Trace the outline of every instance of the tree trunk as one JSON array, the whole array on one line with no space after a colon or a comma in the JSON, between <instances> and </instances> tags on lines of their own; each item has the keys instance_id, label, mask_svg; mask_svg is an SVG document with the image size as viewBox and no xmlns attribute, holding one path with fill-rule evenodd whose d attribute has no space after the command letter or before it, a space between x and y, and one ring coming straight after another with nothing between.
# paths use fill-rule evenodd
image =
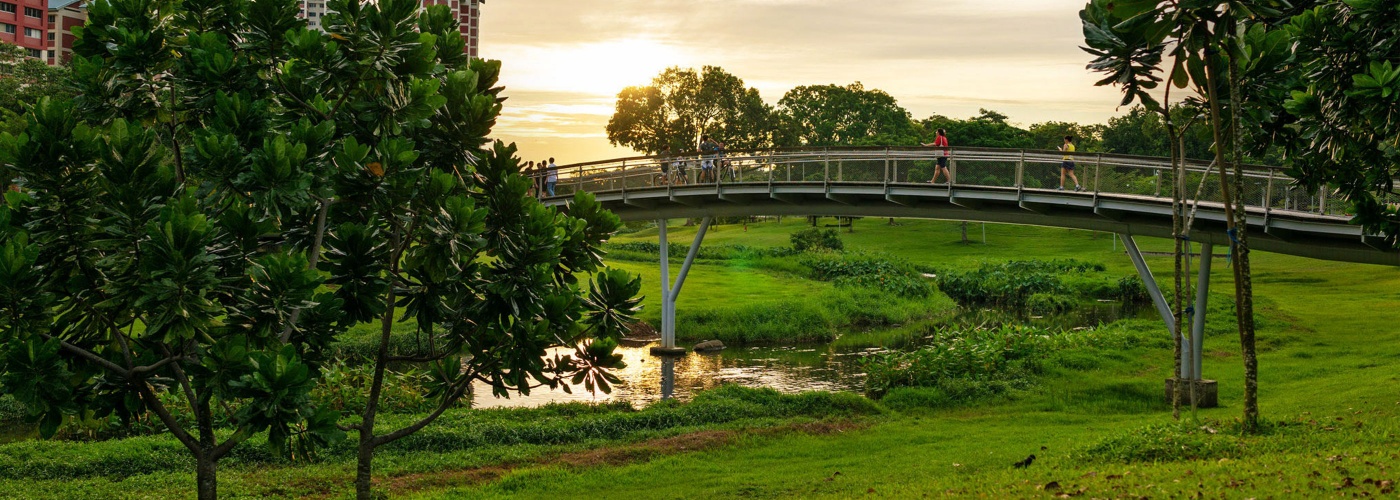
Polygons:
<instances>
[{"instance_id":1,"label":"tree trunk","mask_svg":"<svg viewBox=\"0 0 1400 500\"><path fill-rule=\"evenodd\" d=\"M197 462L196 474L197 476L197 495L200 500L215 500L217 496L217 461L209 456L211 450L208 450L196 456Z\"/></svg>"},{"instance_id":2,"label":"tree trunk","mask_svg":"<svg viewBox=\"0 0 1400 500\"><path fill-rule=\"evenodd\" d=\"M1171 156L1173 177L1172 182L1172 215L1174 247L1174 276L1173 313L1174 323L1171 329L1174 341L1174 368L1171 376L1174 381L1172 396L1173 419L1179 419L1182 396L1182 392L1183 342L1181 331L1183 316L1182 297L1183 285L1183 241L1182 237L1184 229L1183 204L1183 191L1181 187L1184 167L1184 163L1177 158L1173 150ZM1170 123L1169 109L1166 113L1167 117L1169 135L1176 131Z\"/></svg>"},{"instance_id":3,"label":"tree trunk","mask_svg":"<svg viewBox=\"0 0 1400 500\"><path fill-rule=\"evenodd\" d=\"M1252 433L1257 431L1259 414L1257 399L1257 362L1255 344L1255 329L1252 304L1252 282L1250 272L1249 248L1247 242L1247 213L1244 207L1243 196L1237 196L1234 226L1239 229L1235 232L1236 246L1234 255L1234 270L1236 283L1237 319L1245 374L1243 430ZM1235 193L1242 194L1244 187L1242 163L1243 155L1239 141L1242 131L1237 109L1231 109L1231 140L1234 171L1233 183ZM1238 61L1231 57L1229 69L1231 104L1241 102Z\"/></svg>"},{"instance_id":4,"label":"tree trunk","mask_svg":"<svg viewBox=\"0 0 1400 500\"><path fill-rule=\"evenodd\" d=\"M372 464L374 449L373 434L362 429L360 433L360 441L357 452L357 461L355 487L357 500L368 500L372 498Z\"/></svg>"},{"instance_id":5,"label":"tree trunk","mask_svg":"<svg viewBox=\"0 0 1400 500\"><path fill-rule=\"evenodd\" d=\"M968 221L963 221L961 224L961 243L965 245L969 243L967 232Z\"/></svg>"}]
</instances>

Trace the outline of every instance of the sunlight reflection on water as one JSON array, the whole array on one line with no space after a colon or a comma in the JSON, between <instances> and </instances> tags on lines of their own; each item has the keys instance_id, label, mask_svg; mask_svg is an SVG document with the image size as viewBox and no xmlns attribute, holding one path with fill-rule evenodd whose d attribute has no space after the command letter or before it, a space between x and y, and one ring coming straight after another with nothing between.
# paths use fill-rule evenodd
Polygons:
<instances>
[{"instance_id":1,"label":"sunlight reflection on water","mask_svg":"<svg viewBox=\"0 0 1400 500\"><path fill-rule=\"evenodd\" d=\"M636 347L619 347L616 352L622 355L627 367L615 372L623 382L613 389L611 394L589 393L580 385L571 387L572 394L546 388L534 389L529 396L512 395L509 399L491 397L489 387L479 383L475 387L475 408L518 407L537 406L553 402L575 402L598 403L614 401L629 401L639 408L668 396L688 401L696 391L731 383L749 387L771 388L786 393L814 390L827 391L860 391L864 380L857 363L859 356L869 354L868 350L843 352L824 347L731 347L717 353L692 353L676 358L664 358L649 354L650 345Z\"/></svg>"}]
</instances>

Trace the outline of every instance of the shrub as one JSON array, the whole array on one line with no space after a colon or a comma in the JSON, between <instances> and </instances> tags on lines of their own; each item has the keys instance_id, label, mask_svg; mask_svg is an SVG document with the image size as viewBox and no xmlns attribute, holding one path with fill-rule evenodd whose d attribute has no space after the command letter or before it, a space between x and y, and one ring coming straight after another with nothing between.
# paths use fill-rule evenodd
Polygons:
<instances>
[{"instance_id":1,"label":"shrub","mask_svg":"<svg viewBox=\"0 0 1400 500\"><path fill-rule=\"evenodd\" d=\"M794 233L790 237L792 247L795 251L802 252L812 250L842 251L844 247L837 231L833 229L810 228Z\"/></svg>"},{"instance_id":2,"label":"shrub","mask_svg":"<svg viewBox=\"0 0 1400 500\"><path fill-rule=\"evenodd\" d=\"M1118 281L1117 298L1124 303L1145 303L1150 300L1150 295L1145 285L1138 276L1127 276L1122 278Z\"/></svg>"},{"instance_id":3,"label":"shrub","mask_svg":"<svg viewBox=\"0 0 1400 500\"><path fill-rule=\"evenodd\" d=\"M366 363L348 363L343 360L337 360L322 367L320 379L311 393L312 400L320 407L328 407L340 412L362 413L366 405L368 389L373 379L373 365ZM399 372L386 369L379 407L381 411L396 412L422 412L431 410L436 403L425 395L429 392L425 384L427 377L417 371Z\"/></svg>"},{"instance_id":4,"label":"shrub","mask_svg":"<svg viewBox=\"0 0 1400 500\"><path fill-rule=\"evenodd\" d=\"M901 261L862 255L834 255L812 254L804 258L802 263L811 269L813 278L822 281L830 281L838 287L860 287L877 289L904 297L928 297L934 290L915 270L913 266Z\"/></svg>"},{"instance_id":5,"label":"shrub","mask_svg":"<svg viewBox=\"0 0 1400 500\"><path fill-rule=\"evenodd\" d=\"M1052 293L1039 293L1028 297L1026 307L1029 312L1042 315L1060 313L1073 309L1077 301L1071 297L1064 295Z\"/></svg>"},{"instance_id":6,"label":"shrub","mask_svg":"<svg viewBox=\"0 0 1400 500\"><path fill-rule=\"evenodd\" d=\"M1034 327L1009 325L997 328L961 330L946 328L933 332L931 345L914 351L876 354L862 359L862 368L867 372L866 393L879 397L895 387L932 387L942 389L950 399L965 400L1002 392L1011 387L1025 387L1029 385L1029 377L1040 370L1039 361L1045 354L1051 332Z\"/></svg>"},{"instance_id":7,"label":"shrub","mask_svg":"<svg viewBox=\"0 0 1400 500\"><path fill-rule=\"evenodd\" d=\"M1126 278L1115 283L1110 279L1089 274L1103 272L1107 268L1102 264L1069 259L1045 261L1034 260L984 264L973 270L965 272L949 271L937 272L939 289L961 304L972 306L989 305L1000 306L1039 313L1062 312L1070 309L1075 301L1087 299L1121 299L1127 295L1135 303L1146 300L1145 288L1139 296L1133 285L1135 278Z\"/></svg>"}]
</instances>

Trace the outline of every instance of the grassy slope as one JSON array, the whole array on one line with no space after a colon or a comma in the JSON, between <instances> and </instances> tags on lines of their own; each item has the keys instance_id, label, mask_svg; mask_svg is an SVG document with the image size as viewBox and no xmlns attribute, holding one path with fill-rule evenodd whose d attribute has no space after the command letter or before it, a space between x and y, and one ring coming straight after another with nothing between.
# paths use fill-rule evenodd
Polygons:
<instances>
[{"instance_id":1,"label":"grassy slope","mask_svg":"<svg viewBox=\"0 0 1400 500\"><path fill-rule=\"evenodd\" d=\"M810 416L731 419L727 410L655 428L625 425L601 438L586 438L567 428L553 430L566 438L556 444L514 442L510 436L539 434L538 427L553 429L530 414L481 414L461 417L463 425L437 426L423 442L446 439L447 448L427 445L386 450L375 470L382 477L427 474L419 486L396 491L434 498L487 497L648 497L671 498L810 496L850 497L869 493L901 497L940 494L1045 497L1044 485L1052 480L1070 492L1087 489L1086 496L1182 496L1200 491L1232 497L1322 495L1352 476L1358 487L1377 492L1365 479L1400 479L1396 456L1400 391L1400 333L1394 328L1400 276L1393 268L1340 264L1255 253L1256 291L1269 318L1259 338L1272 349L1261 355L1261 400L1266 418L1290 424L1266 436L1238 440L1219 422L1208 459L1126 463L1083 454L1086 448L1109 436L1128 436L1122 443L1181 449L1166 438L1138 438L1143 426L1171 421L1158 393L1170 367L1170 350L1160 346L1090 354L1080 369L1052 368L1034 389L970 408L908 411L856 419L871 427L829 432L772 432L762 430L810 420ZM880 220L863 220L844 238L849 248L885 251L920 263L965 265L1018 258L1077 258L1104 262L1114 274L1131 274L1131 265L1106 235L1056 229L988 226L988 244L960 245L954 223L905 221L892 228ZM0 480L0 497L160 498L190 493L194 481L187 463L150 463L179 454L142 450L176 446L166 437L93 444L35 444L0 447L0 454L25 464L21 452L84 463L87 476L35 475ZM275 465L250 449L221 469L225 495L345 496L354 466L342 450L325 463L292 467ZM693 269L679 307L711 297L736 305L741 292L760 300L801 300L813 285L793 278L702 264ZM1241 379L1237 348L1228 329L1234 318L1216 315L1207 344L1206 375L1220 380L1222 408L1202 411L1201 417L1228 420L1238 415ZM788 234L803 227L801 218L777 224L714 227L707 241L712 244L785 245ZM732 439L705 446L674 445L666 453L636 454L630 448L640 441L718 432L732 433ZM562 461L551 458L593 449L614 450L628 459ZM521 421L493 432L503 440L491 445L465 445L500 418ZM623 262L645 273L649 311L657 311L656 267ZM1214 277L1217 300L1230 294L1229 269L1218 263ZM1032 452L1041 457L1028 471L1014 470L1008 465ZM1150 261L1159 278L1170 277L1169 258ZM1116 327L1161 330L1160 324L1139 320ZM1146 250L1165 251L1169 241L1140 241ZM656 236L653 229L619 238L640 241ZM737 286L725 276L754 280L758 285ZM676 242L694 230L677 227ZM980 227L972 225L970 237L980 240ZM642 414L627 421L650 421Z\"/></svg>"},{"instance_id":2,"label":"grassy slope","mask_svg":"<svg viewBox=\"0 0 1400 500\"><path fill-rule=\"evenodd\" d=\"M729 447L618 467L574 468L539 467L524 469L486 487L450 489L425 495L443 498L465 496L549 497L603 491L610 497L698 497L849 496L875 493L900 497L940 494L1044 497L1052 480L1065 492L1100 496L1144 495L1307 496L1380 490L1365 479L1398 481L1397 458L1400 406L1400 332L1394 327L1400 276L1393 268L1333 263L1256 252L1256 292L1273 320L1261 331L1260 396L1264 416L1282 425L1270 435L1240 439L1226 431L1200 438L1219 446L1204 459L1131 462L1085 454L1087 447L1109 436L1123 436L1125 442L1179 449L1182 436L1144 437L1144 425L1169 422L1169 409L1157 394L1170 369L1170 351L1155 348L1105 355L1089 371L1055 370L1037 388L1005 401L964 409L908 413L888 418L867 431L834 435L759 437ZM1112 251L1110 238L1063 230L988 225L988 245L960 246L952 223L910 222L893 228L869 220L859 222L855 234L843 234L849 247L880 248L916 261L969 263L1033 256L1101 260L1113 271L1132 272L1128 258ZM1221 408L1200 411L1200 417L1224 430L1239 413L1242 379L1237 344L1230 334L1208 337L1205 374L1220 381ZM1213 278L1215 295L1232 295L1229 269L1217 264ZM741 241L744 233L726 225L710 242ZM1170 259L1156 258L1150 263L1159 278L1170 278ZM1008 465L1034 452L1041 458L1025 472ZM754 240L780 244L782 238L751 226ZM1233 316L1216 315L1214 331L1228 331ZM1140 241L1146 250L1166 251L1169 241ZM801 227L787 222L779 233Z\"/></svg>"}]
</instances>

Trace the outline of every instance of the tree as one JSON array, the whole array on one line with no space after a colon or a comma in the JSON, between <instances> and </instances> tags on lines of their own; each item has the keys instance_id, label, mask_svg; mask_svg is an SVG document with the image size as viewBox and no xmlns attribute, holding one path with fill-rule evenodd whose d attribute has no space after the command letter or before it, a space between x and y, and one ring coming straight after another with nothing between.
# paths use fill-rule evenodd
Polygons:
<instances>
[{"instance_id":1,"label":"tree","mask_svg":"<svg viewBox=\"0 0 1400 500\"><path fill-rule=\"evenodd\" d=\"M216 498L218 460L255 435L266 434L271 449L300 458L352 431L358 433L357 495L368 498L374 449L424 428L460 399L473 380L485 380L497 394L572 381L607 391L616 338L635 308L640 280L600 266L600 246L620 223L585 194L561 213L530 198L512 146L483 147L500 108L499 63L467 59L456 21L442 5L423 9L417 0L331 1L324 32L306 30L295 0L218 1L192 0L171 6L138 0L90 3L88 23L78 34L72 71L79 94L74 104L44 98L28 114L25 134L3 136L3 170L29 178L25 192L12 194L0 214L0 385L29 407L46 437L74 415L129 417L152 411L195 458L200 498ZM366 410L342 424L340 414L314 405L308 396L335 335L369 321L382 328ZM430 368L438 408L402 429L376 429L376 408L389 363ZM392 325L411 321L416 342L408 353L390 349ZM595 273L585 294L576 285L575 273ZM552 347L573 348L573 354L545 356Z\"/></svg>"},{"instance_id":2,"label":"tree","mask_svg":"<svg viewBox=\"0 0 1400 500\"><path fill-rule=\"evenodd\" d=\"M1244 141L1243 124L1250 117L1241 87L1243 70L1253 67L1258 72L1274 70L1260 65L1248 66L1255 54L1240 36L1252 29L1259 29L1283 15L1287 2L1226 0L1203 2L1162 2L1158 0L1092 0L1081 13L1088 52L1096 57L1088 68L1108 74L1098 85L1121 84L1125 94L1123 106L1136 101L1164 116L1175 146L1171 148L1176 173L1174 187L1174 225L1178 250L1177 283L1181 283L1180 246L1188 228L1181 226L1182 199L1181 134L1171 119L1169 108L1150 94L1161 81L1163 55L1170 55L1172 63L1166 74L1172 87L1183 88L1193 86L1208 112L1231 244L1236 293L1236 310L1245 370L1244 429L1254 431L1258 425L1257 382L1249 253L1244 204L1239 195L1243 190ZM1181 294L1178 286L1176 340L1180 351ZM1228 166L1233 166L1233 175L1226 174Z\"/></svg>"},{"instance_id":3,"label":"tree","mask_svg":"<svg viewBox=\"0 0 1400 500\"><path fill-rule=\"evenodd\" d=\"M1389 248L1400 245L1400 196L1393 181L1400 171L1400 149L1394 139L1400 135L1400 64L1400 13L1392 3L1371 1L1324 1L1292 18L1282 29L1283 39L1268 38L1275 33L1250 33L1261 42L1253 45L1262 58L1275 57L1291 64L1273 66L1276 93L1262 92L1272 98L1260 114L1279 134L1269 138L1288 145L1290 174L1311 191L1327 185L1352 205L1356 221L1368 233L1381 235ZM1278 67L1292 70L1278 73Z\"/></svg>"},{"instance_id":4,"label":"tree","mask_svg":"<svg viewBox=\"0 0 1400 500\"><path fill-rule=\"evenodd\" d=\"M1028 126L1027 133L1030 141L1035 149L1049 149L1056 148L1063 143L1063 137L1067 135L1075 137L1076 150L1083 152L1102 152L1102 137L1104 126L1097 124L1083 125L1072 122L1065 122L1049 121Z\"/></svg>"},{"instance_id":5,"label":"tree","mask_svg":"<svg viewBox=\"0 0 1400 500\"><path fill-rule=\"evenodd\" d=\"M921 121L926 137L931 137L936 130L941 128L946 130L951 144L955 147L984 147L993 148L1028 149L1036 147L1027 131L1007 123L1007 116L992 110L980 109L978 116L963 120L954 119L935 114Z\"/></svg>"},{"instance_id":6,"label":"tree","mask_svg":"<svg viewBox=\"0 0 1400 500\"><path fill-rule=\"evenodd\" d=\"M787 92L778 103L778 112L783 129L781 146L827 146L917 144L918 134L908 111L901 107L892 96L878 89L866 89L859 81L845 86L829 85L799 86Z\"/></svg>"},{"instance_id":7,"label":"tree","mask_svg":"<svg viewBox=\"0 0 1400 500\"><path fill-rule=\"evenodd\" d=\"M38 59L28 57L24 48L7 42L0 42L0 131L18 135L26 126L22 114L41 97L46 96L56 99L72 98L72 91L66 84L70 70L63 66L50 66ZM10 185L10 179L0 179L0 187Z\"/></svg>"},{"instance_id":8,"label":"tree","mask_svg":"<svg viewBox=\"0 0 1400 500\"><path fill-rule=\"evenodd\" d=\"M675 151L690 151L696 148L702 135L715 135L730 149L762 148L773 145L775 127L771 107L764 103L756 89L745 88L742 80L716 66L705 66L699 74L694 69L669 68L653 79L652 85L626 88L619 93L615 112L606 127L608 138L613 145L629 147L647 154L656 154L668 148Z\"/></svg>"},{"instance_id":9,"label":"tree","mask_svg":"<svg viewBox=\"0 0 1400 500\"><path fill-rule=\"evenodd\" d=\"M1171 156L1172 138L1162 114L1141 105L1134 105L1126 115L1110 118L1102 130L1102 151L1132 155L1167 157ZM1192 159L1210 158L1213 154L1210 149L1212 142L1211 131L1207 120L1200 119L1200 110L1184 103L1178 103L1171 106L1171 121L1185 129L1185 157Z\"/></svg>"}]
</instances>

